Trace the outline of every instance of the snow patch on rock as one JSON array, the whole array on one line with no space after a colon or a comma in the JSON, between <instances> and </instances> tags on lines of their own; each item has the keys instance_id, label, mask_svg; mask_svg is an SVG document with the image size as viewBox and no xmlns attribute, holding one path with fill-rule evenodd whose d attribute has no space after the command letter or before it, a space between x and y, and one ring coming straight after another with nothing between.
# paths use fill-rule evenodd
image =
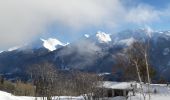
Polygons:
<instances>
[{"instance_id":1,"label":"snow patch on rock","mask_svg":"<svg viewBox=\"0 0 170 100\"><path fill-rule=\"evenodd\" d=\"M84 34L85 37L88 38L91 36L88 34Z\"/></svg>"}]
</instances>

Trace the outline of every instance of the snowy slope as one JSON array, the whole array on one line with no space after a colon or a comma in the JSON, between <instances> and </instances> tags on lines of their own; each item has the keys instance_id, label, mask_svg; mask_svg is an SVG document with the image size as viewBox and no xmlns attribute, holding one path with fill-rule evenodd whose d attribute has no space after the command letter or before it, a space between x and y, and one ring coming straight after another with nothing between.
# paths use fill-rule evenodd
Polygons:
<instances>
[{"instance_id":1,"label":"snowy slope","mask_svg":"<svg viewBox=\"0 0 170 100\"><path fill-rule=\"evenodd\" d=\"M15 47L9 48L8 51L12 51L18 49L20 47L16 46Z\"/></svg>"},{"instance_id":2,"label":"snowy slope","mask_svg":"<svg viewBox=\"0 0 170 100\"><path fill-rule=\"evenodd\" d=\"M32 97L21 97L12 95L12 94L1 91L0 92L0 100L34 100L34 98Z\"/></svg>"},{"instance_id":3,"label":"snowy slope","mask_svg":"<svg viewBox=\"0 0 170 100\"><path fill-rule=\"evenodd\" d=\"M35 100L35 98L34 97L20 96L15 96L11 94L6 92L0 91L0 100ZM81 97L74 97L64 96L60 96L62 97L56 97L52 100L58 100L58 98L60 98L60 100L69 100L67 99L76 100L84 100L83 97L79 96ZM38 97L37 100L42 100L42 98Z\"/></svg>"},{"instance_id":4,"label":"snowy slope","mask_svg":"<svg viewBox=\"0 0 170 100\"><path fill-rule=\"evenodd\" d=\"M8 93L1 91L0 92L0 100L35 100L35 98L33 97L19 96L15 96L9 93ZM54 97L53 100L84 100L82 96L76 97L62 96L60 97ZM111 98L109 99L107 98L103 100L125 100L125 97L114 97L116 98ZM39 97L38 99L37 97L37 100L41 100L43 99Z\"/></svg>"},{"instance_id":5,"label":"snowy slope","mask_svg":"<svg viewBox=\"0 0 170 100\"><path fill-rule=\"evenodd\" d=\"M7 51L10 51L8 52L12 51L24 48L29 44L24 43L26 44L18 45L14 46L8 49Z\"/></svg>"}]
</instances>

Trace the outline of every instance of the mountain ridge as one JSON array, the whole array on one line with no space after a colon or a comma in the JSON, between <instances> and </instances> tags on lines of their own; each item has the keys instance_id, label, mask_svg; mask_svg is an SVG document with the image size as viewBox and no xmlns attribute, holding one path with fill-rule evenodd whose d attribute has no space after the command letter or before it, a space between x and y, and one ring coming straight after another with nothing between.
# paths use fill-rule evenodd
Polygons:
<instances>
[{"instance_id":1,"label":"mountain ridge","mask_svg":"<svg viewBox=\"0 0 170 100\"><path fill-rule=\"evenodd\" d=\"M140 30L128 30L122 31L116 34L111 34L103 33L110 37L109 41L107 41L101 42L96 35L91 35L87 38L88 37L85 37L77 42L71 43L69 45L63 46L60 47L55 50L49 52L49 50L44 48L37 48L29 51L29 50L20 51L16 50L12 51L8 51L0 53L0 65L1 73L20 73L27 69L27 67L33 64L38 63L42 61L47 61L53 63L58 69L65 70L69 70L76 69L89 72L102 73L109 72L107 73L112 73L112 71L116 62L115 61L114 55L118 53L122 53L121 51L131 45L134 41L138 40L139 41L145 41L150 38L151 44L151 53L150 51L151 58L150 56L151 63L158 72L159 76L163 76L168 80L170 80L169 74L170 66L169 62L170 56L170 51L169 53L170 47L170 35L169 37L170 32L168 31L151 31L151 37L150 37L147 32L149 31L142 29L138 29Z\"/></svg>"}]
</instances>

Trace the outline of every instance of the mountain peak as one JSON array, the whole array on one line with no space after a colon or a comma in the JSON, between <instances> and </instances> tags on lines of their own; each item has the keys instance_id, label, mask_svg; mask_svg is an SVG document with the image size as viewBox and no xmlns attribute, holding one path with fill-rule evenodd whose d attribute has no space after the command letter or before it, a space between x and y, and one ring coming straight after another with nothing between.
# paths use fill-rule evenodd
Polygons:
<instances>
[{"instance_id":1,"label":"mountain peak","mask_svg":"<svg viewBox=\"0 0 170 100\"><path fill-rule=\"evenodd\" d=\"M53 38L49 38L46 40L47 39L42 39L41 37L41 39L43 42L43 46L47 49L51 51L53 51L57 49L57 46L65 46L69 44L70 43L65 44L58 40Z\"/></svg>"},{"instance_id":2,"label":"mountain peak","mask_svg":"<svg viewBox=\"0 0 170 100\"><path fill-rule=\"evenodd\" d=\"M111 35L104 32L98 31L96 35L97 38L100 43L107 43L112 41L111 37L109 36Z\"/></svg>"}]
</instances>

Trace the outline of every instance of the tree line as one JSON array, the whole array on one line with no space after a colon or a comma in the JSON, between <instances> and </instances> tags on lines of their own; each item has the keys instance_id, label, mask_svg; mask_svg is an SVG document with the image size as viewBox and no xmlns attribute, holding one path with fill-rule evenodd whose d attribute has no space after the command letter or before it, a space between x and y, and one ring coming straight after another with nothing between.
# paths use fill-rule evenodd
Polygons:
<instances>
[{"instance_id":1,"label":"tree line","mask_svg":"<svg viewBox=\"0 0 170 100\"><path fill-rule=\"evenodd\" d=\"M46 62L44 62L40 64L36 64L30 67L28 72L31 78L33 83L35 86L35 97L39 97L39 96L43 97L43 100L47 99L48 100L52 100L53 97L58 96L78 96L82 95L83 96L85 100L90 100L93 98L98 98L105 94L101 91L101 87L100 89L97 87L99 84L103 79L102 77L94 73L89 73L78 71L70 71L72 72L68 74L64 73L63 74L59 72L53 64Z\"/></svg>"}]
</instances>

